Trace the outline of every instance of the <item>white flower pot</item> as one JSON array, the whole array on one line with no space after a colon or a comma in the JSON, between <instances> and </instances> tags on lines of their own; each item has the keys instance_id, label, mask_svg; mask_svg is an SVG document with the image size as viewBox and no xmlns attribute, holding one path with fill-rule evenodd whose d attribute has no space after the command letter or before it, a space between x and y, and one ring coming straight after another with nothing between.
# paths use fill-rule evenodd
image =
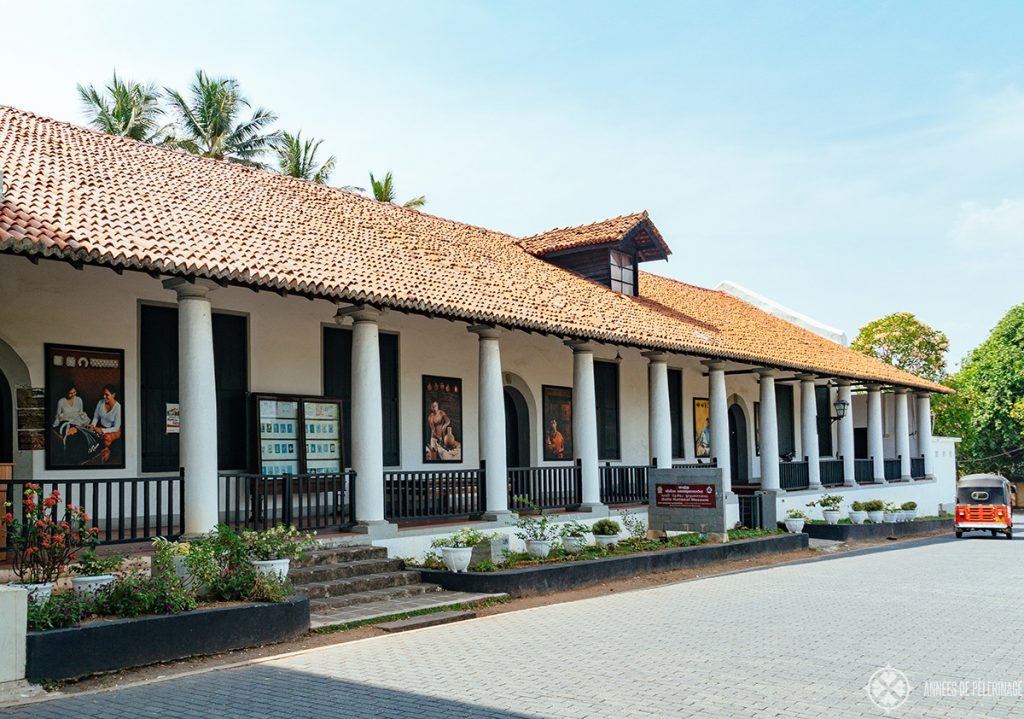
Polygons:
<instances>
[{"instance_id":1,"label":"white flower pot","mask_svg":"<svg viewBox=\"0 0 1024 719\"><path fill-rule=\"evenodd\" d=\"M789 533L801 533L804 527L805 522L805 518L788 518L784 520L786 528Z\"/></svg>"},{"instance_id":2,"label":"white flower pot","mask_svg":"<svg viewBox=\"0 0 1024 719\"><path fill-rule=\"evenodd\" d=\"M600 547L607 547L615 545L618 541L618 535L594 535L595 543Z\"/></svg>"},{"instance_id":3,"label":"white flower pot","mask_svg":"<svg viewBox=\"0 0 1024 719\"><path fill-rule=\"evenodd\" d=\"M175 555L173 558L174 570L177 576L181 579L183 584L188 585L191 579L191 576L185 564L187 557L183 555Z\"/></svg>"},{"instance_id":4,"label":"white flower pot","mask_svg":"<svg viewBox=\"0 0 1024 719\"><path fill-rule=\"evenodd\" d=\"M867 518L868 513L863 511L849 511L849 517L852 524L859 525L864 523Z\"/></svg>"},{"instance_id":5,"label":"white flower pot","mask_svg":"<svg viewBox=\"0 0 1024 719\"><path fill-rule=\"evenodd\" d=\"M841 512L838 510L824 510L823 513L824 519L828 525L837 525L841 517Z\"/></svg>"},{"instance_id":6,"label":"white flower pot","mask_svg":"<svg viewBox=\"0 0 1024 719\"><path fill-rule=\"evenodd\" d=\"M550 553L552 542L549 540L526 540L526 545L527 553L531 556L539 558L546 558Z\"/></svg>"},{"instance_id":7,"label":"white flower pot","mask_svg":"<svg viewBox=\"0 0 1024 719\"><path fill-rule=\"evenodd\" d=\"M566 552L575 553L581 550L585 544L585 538L576 536L564 536L561 541Z\"/></svg>"},{"instance_id":8,"label":"white flower pot","mask_svg":"<svg viewBox=\"0 0 1024 719\"><path fill-rule=\"evenodd\" d=\"M867 513L869 518L872 523L881 523L884 518L884 511L871 511Z\"/></svg>"},{"instance_id":9,"label":"white flower pot","mask_svg":"<svg viewBox=\"0 0 1024 719\"><path fill-rule=\"evenodd\" d=\"M38 604L42 604L48 601L53 588L53 582L47 582L45 583L10 583L9 586L24 589L28 592L29 599Z\"/></svg>"},{"instance_id":10,"label":"white flower pot","mask_svg":"<svg viewBox=\"0 0 1024 719\"><path fill-rule=\"evenodd\" d=\"M917 508L910 510L904 510L907 516L907 521L914 521L917 516Z\"/></svg>"},{"instance_id":11,"label":"white flower pot","mask_svg":"<svg viewBox=\"0 0 1024 719\"><path fill-rule=\"evenodd\" d=\"M883 512L883 522L891 523L895 523L899 518L899 512Z\"/></svg>"},{"instance_id":12,"label":"white flower pot","mask_svg":"<svg viewBox=\"0 0 1024 719\"><path fill-rule=\"evenodd\" d=\"M115 580L115 575L111 574L105 574L106 575L76 576L71 578L72 588L75 594L78 596L86 598L94 596L101 588L110 584Z\"/></svg>"},{"instance_id":13,"label":"white flower pot","mask_svg":"<svg viewBox=\"0 0 1024 719\"><path fill-rule=\"evenodd\" d=\"M443 561L449 570L456 573L468 571L467 570L471 560L473 547L441 547Z\"/></svg>"},{"instance_id":14,"label":"white flower pot","mask_svg":"<svg viewBox=\"0 0 1024 719\"><path fill-rule=\"evenodd\" d=\"M290 558L282 558L284 559L264 560L252 560L252 564L258 573L265 575L275 575L282 581L287 577L290 566Z\"/></svg>"}]
</instances>

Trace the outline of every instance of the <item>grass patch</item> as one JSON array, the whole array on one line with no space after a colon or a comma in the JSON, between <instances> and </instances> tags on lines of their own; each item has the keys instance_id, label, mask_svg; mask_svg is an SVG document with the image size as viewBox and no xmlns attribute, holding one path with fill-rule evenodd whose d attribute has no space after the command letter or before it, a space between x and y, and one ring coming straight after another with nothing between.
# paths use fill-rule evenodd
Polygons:
<instances>
[{"instance_id":1,"label":"grass patch","mask_svg":"<svg viewBox=\"0 0 1024 719\"><path fill-rule=\"evenodd\" d=\"M436 613L448 611L462 611L483 608L505 603L509 601L508 597L500 597L473 602L432 607L400 613L339 624L322 626L311 630L312 634L331 634L386 622L395 621Z\"/></svg>"},{"instance_id":2,"label":"grass patch","mask_svg":"<svg viewBox=\"0 0 1024 719\"><path fill-rule=\"evenodd\" d=\"M730 540L735 540L757 538L772 536L786 533L786 531L778 528L773 529L769 528L749 529L732 529L728 530L728 536Z\"/></svg>"}]
</instances>

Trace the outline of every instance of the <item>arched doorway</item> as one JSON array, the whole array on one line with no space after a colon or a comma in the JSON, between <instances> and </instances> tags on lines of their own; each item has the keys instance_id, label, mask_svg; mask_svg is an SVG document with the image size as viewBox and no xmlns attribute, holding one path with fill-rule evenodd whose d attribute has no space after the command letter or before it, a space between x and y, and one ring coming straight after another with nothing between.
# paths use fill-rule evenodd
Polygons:
<instances>
[{"instance_id":1,"label":"arched doorway","mask_svg":"<svg viewBox=\"0 0 1024 719\"><path fill-rule=\"evenodd\" d=\"M734 404L729 407L728 416L730 447L730 459L731 481L733 485L750 483L746 417L742 408L738 404Z\"/></svg>"},{"instance_id":2,"label":"arched doorway","mask_svg":"<svg viewBox=\"0 0 1024 719\"><path fill-rule=\"evenodd\" d=\"M529 410L525 399L520 391L511 386L504 386L505 425L506 431L506 459L508 467L525 467L530 466L530 453Z\"/></svg>"}]
</instances>

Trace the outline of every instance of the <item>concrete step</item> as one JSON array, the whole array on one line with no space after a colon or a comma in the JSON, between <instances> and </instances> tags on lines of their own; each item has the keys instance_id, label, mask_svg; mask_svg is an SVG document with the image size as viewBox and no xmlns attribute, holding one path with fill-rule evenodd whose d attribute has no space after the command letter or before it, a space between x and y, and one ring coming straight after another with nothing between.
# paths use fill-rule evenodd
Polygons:
<instances>
[{"instance_id":1,"label":"concrete step","mask_svg":"<svg viewBox=\"0 0 1024 719\"><path fill-rule=\"evenodd\" d=\"M395 621L378 624L377 627L385 632L392 633L412 630L451 623L476 618L476 611L446 611L437 612Z\"/></svg>"},{"instance_id":2,"label":"concrete step","mask_svg":"<svg viewBox=\"0 0 1024 719\"><path fill-rule=\"evenodd\" d=\"M362 604L375 603L404 599L421 595L437 593L443 591L439 585L417 582L408 584L369 590L314 599L311 596L310 609L311 613L328 613L334 610Z\"/></svg>"},{"instance_id":3,"label":"concrete step","mask_svg":"<svg viewBox=\"0 0 1024 719\"><path fill-rule=\"evenodd\" d=\"M306 552L303 558L294 560L290 563L293 568L307 567L322 564L334 564L371 559L378 559L387 558L387 549L383 547L376 547L367 545L359 546L341 546L316 549Z\"/></svg>"},{"instance_id":4,"label":"concrete step","mask_svg":"<svg viewBox=\"0 0 1024 719\"><path fill-rule=\"evenodd\" d=\"M289 572L289 577L296 586L301 588L308 584L328 582L333 580L344 579L360 576L391 572L401 572L404 568L404 563L399 559L373 558L340 563L318 564L297 568Z\"/></svg>"},{"instance_id":5,"label":"concrete step","mask_svg":"<svg viewBox=\"0 0 1024 719\"><path fill-rule=\"evenodd\" d=\"M326 581L309 583L302 586L302 590L308 594L311 599L320 599L354 594L379 589L391 588L420 583L420 572L404 571L392 571L364 575Z\"/></svg>"},{"instance_id":6,"label":"concrete step","mask_svg":"<svg viewBox=\"0 0 1024 719\"><path fill-rule=\"evenodd\" d=\"M311 604L311 627L316 628L369 620L429 609L447 608L456 611L464 610L466 605L471 605L490 600L506 598L505 594L478 594L440 590L432 585L423 585L431 588L423 593L410 596L393 596L383 599L379 597L388 597L384 589L352 596L363 598L372 597L373 601L337 607ZM420 585L410 585L407 589L415 589ZM334 602L332 598L324 602Z\"/></svg>"}]
</instances>

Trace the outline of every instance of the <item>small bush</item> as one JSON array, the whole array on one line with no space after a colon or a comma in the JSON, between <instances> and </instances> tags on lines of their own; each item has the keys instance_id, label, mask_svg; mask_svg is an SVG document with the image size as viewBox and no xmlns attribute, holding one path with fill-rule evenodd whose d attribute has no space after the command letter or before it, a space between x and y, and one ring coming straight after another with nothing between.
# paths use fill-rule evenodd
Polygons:
<instances>
[{"instance_id":1,"label":"small bush","mask_svg":"<svg viewBox=\"0 0 1024 719\"><path fill-rule=\"evenodd\" d=\"M791 508L787 511L786 518L791 519L807 519L807 514L802 510L798 508Z\"/></svg>"},{"instance_id":2,"label":"small bush","mask_svg":"<svg viewBox=\"0 0 1024 719\"><path fill-rule=\"evenodd\" d=\"M591 527L581 522L575 521L571 521L562 525L560 529L560 537L569 537L582 538L591 532Z\"/></svg>"},{"instance_id":3,"label":"small bush","mask_svg":"<svg viewBox=\"0 0 1024 719\"><path fill-rule=\"evenodd\" d=\"M100 576L114 573L118 570L123 562L123 557L118 555L102 556L97 555L95 551L88 551L79 557L71 569L77 574L81 576Z\"/></svg>"},{"instance_id":4,"label":"small bush","mask_svg":"<svg viewBox=\"0 0 1024 719\"><path fill-rule=\"evenodd\" d=\"M95 600L95 613L129 618L149 614L171 614L195 609L197 605L194 595L185 588L180 579L171 569L154 576L135 571L121 573L114 582L102 588L97 594Z\"/></svg>"},{"instance_id":5,"label":"small bush","mask_svg":"<svg viewBox=\"0 0 1024 719\"><path fill-rule=\"evenodd\" d=\"M609 518L605 518L597 521L592 525L591 530L594 535L601 536L617 536L621 530L619 523Z\"/></svg>"},{"instance_id":6,"label":"small bush","mask_svg":"<svg viewBox=\"0 0 1024 719\"><path fill-rule=\"evenodd\" d=\"M863 504L864 511L873 512L884 511L884 501L876 499L874 500L869 500Z\"/></svg>"},{"instance_id":7,"label":"small bush","mask_svg":"<svg viewBox=\"0 0 1024 719\"><path fill-rule=\"evenodd\" d=\"M851 506L851 510L859 512L862 511L866 511L864 508L864 503L859 501L854 501Z\"/></svg>"},{"instance_id":8,"label":"small bush","mask_svg":"<svg viewBox=\"0 0 1024 719\"><path fill-rule=\"evenodd\" d=\"M907 501L901 505L901 509L911 511L917 509L917 503L913 501Z\"/></svg>"},{"instance_id":9,"label":"small bush","mask_svg":"<svg viewBox=\"0 0 1024 719\"><path fill-rule=\"evenodd\" d=\"M30 599L28 604L27 627L29 631L43 631L74 626L78 624L94 612L91 600L77 596L72 592L53 593L46 602L38 603Z\"/></svg>"},{"instance_id":10,"label":"small bush","mask_svg":"<svg viewBox=\"0 0 1024 719\"><path fill-rule=\"evenodd\" d=\"M451 535L434 539L430 545L434 548L466 548L473 547L483 542L495 539L499 535L496 533L484 533L470 527L466 527Z\"/></svg>"}]
</instances>

